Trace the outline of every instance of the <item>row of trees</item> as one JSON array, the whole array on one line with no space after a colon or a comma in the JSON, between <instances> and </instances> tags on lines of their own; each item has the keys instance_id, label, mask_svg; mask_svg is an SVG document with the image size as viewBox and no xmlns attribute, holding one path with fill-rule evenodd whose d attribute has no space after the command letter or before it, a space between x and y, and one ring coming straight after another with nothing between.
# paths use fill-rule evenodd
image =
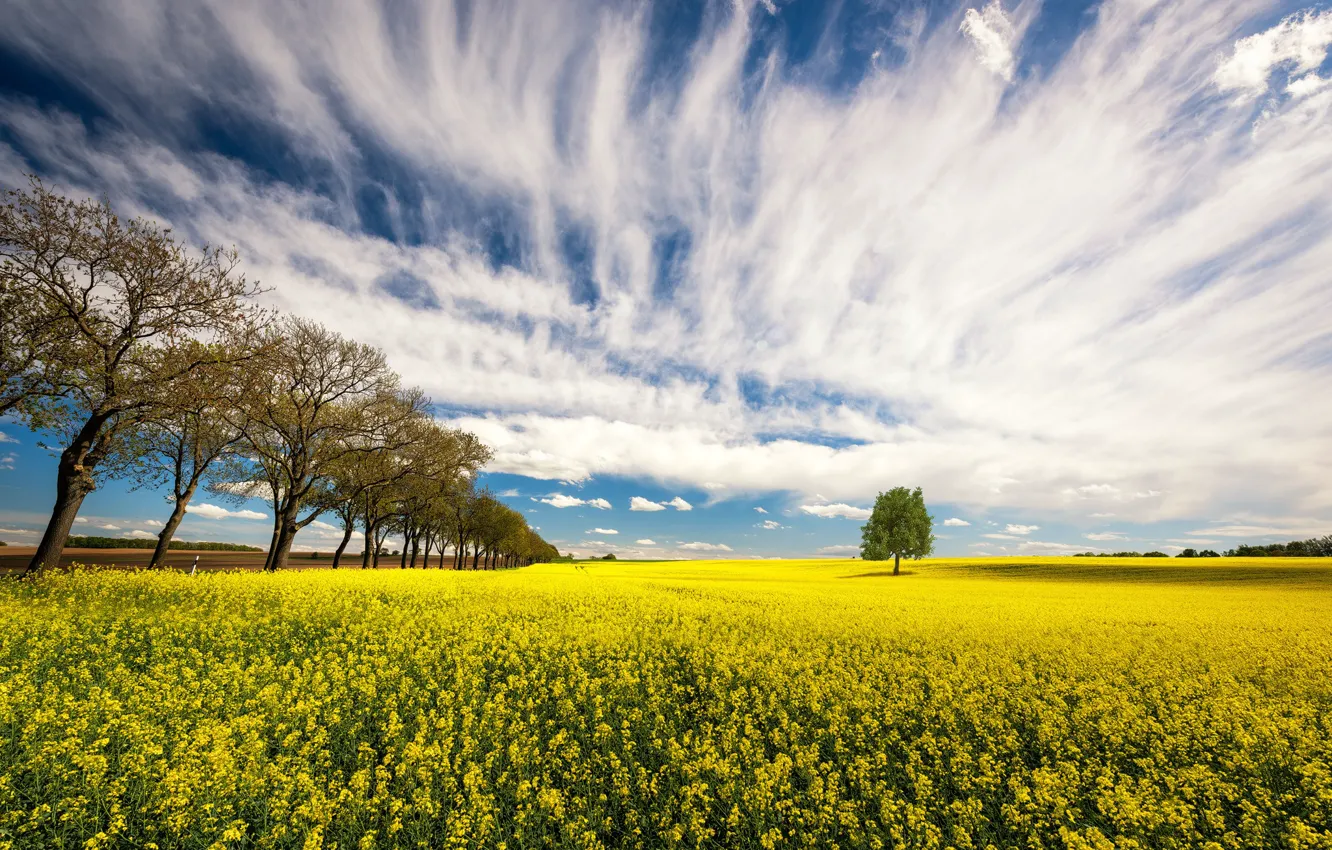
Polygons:
<instances>
[{"instance_id":1,"label":"row of trees","mask_svg":"<svg viewBox=\"0 0 1332 850\"><path fill-rule=\"evenodd\" d=\"M1282 543L1251 545L1242 544L1226 552L1226 556L1251 557L1332 557L1332 535L1326 535L1321 537Z\"/></svg>"},{"instance_id":2,"label":"row of trees","mask_svg":"<svg viewBox=\"0 0 1332 850\"><path fill-rule=\"evenodd\" d=\"M335 566L359 527L365 538L362 566L377 566L380 544L390 533L405 538L403 565L453 550L455 567L504 566L549 559L557 553L513 511L476 486L476 474L491 454L472 434L442 426L432 418L423 392L403 385L379 349L341 336L313 322L262 311L253 300L262 291L239 271L236 252L210 248L193 253L168 230L144 219L121 221L107 203L66 199L33 179L28 189L7 191L0 209L0 415L15 414L31 428L58 437L55 506L28 572L56 566L82 502L102 478L119 477L168 490L171 507L151 562L159 566L192 499L201 488L235 499L263 497L272 507L274 524L265 567L285 567L296 535L323 515L337 515L344 531Z\"/></svg>"}]
</instances>

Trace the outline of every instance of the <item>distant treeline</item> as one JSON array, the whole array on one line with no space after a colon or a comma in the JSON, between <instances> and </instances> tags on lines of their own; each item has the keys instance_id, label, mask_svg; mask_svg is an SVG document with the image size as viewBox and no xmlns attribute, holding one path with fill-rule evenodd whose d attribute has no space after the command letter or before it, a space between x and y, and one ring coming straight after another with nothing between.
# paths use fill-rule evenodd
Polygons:
<instances>
[{"instance_id":1,"label":"distant treeline","mask_svg":"<svg viewBox=\"0 0 1332 850\"><path fill-rule=\"evenodd\" d=\"M117 549L154 549L157 543L157 539L116 538L96 536L70 536L65 546L69 548ZM171 540L168 548L174 550L209 551L263 552L262 548L248 545L216 542Z\"/></svg>"},{"instance_id":2,"label":"distant treeline","mask_svg":"<svg viewBox=\"0 0 1332 850\"><path fill-rule=\"evenodd\" d=\"M1253 545L1242 544L1223 553L1227 557L1332 557L1332 535L1326 535L1322 537L1284 543ZM1143 553L1133 552L1098 553L1090 552L1076 553L1076 557L1115 557L1132 558L1155 557L1169 557L1167 554L1157 551ZM1210 549L1198 550L1191 548L1185 548L1176 557L1184 558L1205 557L1221 557L1222 554Z\"/></svg>"},{"instance_id":3,"label":"distant treeline","mask_svg":"<svg viewBox=\"0 0 1332 850\"><path fill-rule=\"evenodd\" d=\"M1226 556L1253 557L1332 557L1332 534L1323 537L1285 543L1268 544L1252 546L1245 544L1226 552Z\"/></svg>"}]
</instances>

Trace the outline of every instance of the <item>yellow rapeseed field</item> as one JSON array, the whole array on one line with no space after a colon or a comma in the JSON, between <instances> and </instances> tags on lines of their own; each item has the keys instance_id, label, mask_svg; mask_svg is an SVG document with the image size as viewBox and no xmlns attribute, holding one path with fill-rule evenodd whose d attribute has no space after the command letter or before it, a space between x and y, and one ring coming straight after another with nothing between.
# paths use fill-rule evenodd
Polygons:
<instances>
[{"instance_id":1,"label":"yellow rapeseed field","mask_svg":"<svg viewBox=\"0 0 1332 850\"><path fill-rule=\"evenodd\" d=\"M0 584L0 848L191 847L760 848L1332 848L1332 565L1311 561L1037 559L1030 561L924 561L898 579L860 560L558 564L490 574L400 570L198 575L96 570Z\"/></svg>"}]
</instances>

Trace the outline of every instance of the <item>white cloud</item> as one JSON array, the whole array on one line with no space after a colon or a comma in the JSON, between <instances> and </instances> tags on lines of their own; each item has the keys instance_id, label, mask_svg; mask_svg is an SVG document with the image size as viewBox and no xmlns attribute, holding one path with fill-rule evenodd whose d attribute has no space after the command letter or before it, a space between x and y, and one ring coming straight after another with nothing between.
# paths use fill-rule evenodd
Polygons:
<instances>
[{"instance_id":1,"label":"white cloud","mask_svg":"<svg viewBox=\"0 0 1332 850\"><path fill-rule=\"evenodd\" d=\"M11 470L15 469L17 461L17 455L11 452L0 457L0 470Z\"/></svg>"},{"instance_id":2,"label":"white cloud","mask_svg":"<svg viewBox=\"0 0 1332 850\"><path fill-rule=\"evenodd\" d=\"M970 522L955 517L947 519L943 522L944 526L956 527L969 526Z\"/></svg>"},{"instance_id":3,"label":"white cloud","mask_svg":"<svg viewBox=\"0 0 1332 850\"><path fill-rule=\"evenodd\" d=\"M19 441L3 432L0 432L0 444L11 443L18 443Z\"/></svg>"},{"instance_id":4,"label":"white cloud","mask_svg":"<svg viewBox=\"0 0 1332 850\"><path fill-rule=\"evenodd\" d=\"M143 525L150 528L161 528L165 526L161 521L149 519L151 520L146 520L141 523Z\"/></svg>"},{"instance_id":5,"label":"white cloud","mask_svg":"<svg viewBox=\"0 0 1332 850\"><path fill-rule=\"evenodd\" d=\"M860 546L849 544L840 544L821 547L816 551L821 554L858 554L860 550Z\"/></svg>"},{"instance_id":6,"label":"white cloud","mask_svg":"<svg viewBox=\"0 0 1332 850\"><path fill-rule=\"evenodd\" d=\"M587 534L606 535L615 535L619 533L618 530L613 529L595 528L588 531Z\"/></svg>"},{"instance_id":7,"label":"white cloud","mask_svg":"<svg viewBox=\"0 0 1332 850\"><path fill-rule=\"evenodd\" d=\"M85 523L89 521L85 518L81 517L76 517L75 522L76 523Z\"/></svg>"},{"instance_id":8,"label":"white cloud","mask_svg":"<svg viewBox=\"0 0 1332 850\"><path fill-rule=\"evenodd\" d=\"M1115 516L1115 514L1111 512L1096 512L1089 515L1093 518L1110 518Z\"/></svg>"},{"instance_id":9,"label":"white cloud","mask_svg":"<svg viewBox=\"0 0 1332 850\"><path fill-rule=\"evenodd\" d=\"M117 525L109 523L97 525L97 528L104 530L120 530L120 527Z\"/></svg>"},{"instance_id":10,"label":"white cloud","mask_svg":"<svg viewBox=\"0 0 1332 850\"><path fill-rule=\"evenodd\" d=\"M766 514L768 513L764 508L760 507L754 507L754 511L760 514Z\"/></svg>"},{"instance_id":11,"label":"white cloud","mask_svg":"<svg viewBox=\"0 0 1332 850\"><path fill-rule=\"evenodd\" d=\"M652 512L665 510L665 505L651 501L643 497L635 496L631 498L630 507L630 511L637 511Z\"/></svg>"},{"instance_id":12,"label":"white cloud","mask_svg":"<svg viewBox=\"0 0 1332 850\"><path fill-rule=\"evenodd\" d=\"M208 519L217 520L233 518L256 520L269 519L266 514L250 510L231 510L215 505L207 503L199 503L186 506L186 512L200 516Z\"/></svg>"},{"instance_id":13,"label":"white cloud","mask_svg":"<svg viewBox=\"0 0 1332 850\"><path fill-rule=\"evenodd\" d=\"M329 523L317 519L312 521L308 524L307 529L311 529L325 531L338 531L342 530L338 527Z\"/></svg>"},{"instance_id":14,"label":"white cloud","mask_svg":"<svg viewBox=\"0 0 1332 850\"><path fill-rule=\"evenodd\" d=\"M731 552L733 549L725 544L715 544L703 542L689 542L679 544L680 549L692 551L714 551Z\"/></svg>"},{"instance_id":15,"label":"white cloud","mask_svg":"<svg viewBox=\"0 0 1332 850\"><path fill-rule=\"evenodd\" d=\"M1007 524L1005 530L1008 534L1027 535L1034 531L1039 530L1039 526L1033 525Z\"/></svg>"},{"instance_id":16,"label":"white cloud","mask_svg":"<svg viewBox=\"0 0 1332 850\"><path fill-rule=\"evenodd\" d=\"M1120 495L1120 488L1109 484L1089 484L1066 490L1069 494L1084 498L1114 498Z\"/></svg>"},{"instance_id":17,"label":"white cloud","mask_svg":"<svg viewBox=\"0 0 1332 850\"><path fill-rule=\"evenodd\" d=\"M1094 541L1110 541L1127 539L1127 535L1117 532L1097 532L1095 533L1088 533L1083 536L1087 539Z\"/></svg>"},{"instance_id":18,"label":"white cloud","mask_svg":"<svg viewBox=\"0 0 1332 850\"><path fill-rule=\"evenodd\" d=\"M636 541L635 540L636 544L646 546L653 546L657 545L655 541L646 537L645 539L640 539Z\"/></svg>"},{"instance_id":19,"label":"white cloud","mask_svg":"<svg viewBox=\"0 0 1332 850\"><path fill-rule=\"evenodd\" d=\"M901 36L905 62L885 64L834 97L801 75L747 73L764 43L745 15L722 13L663 86L645 78L656 52L644 17L623 4L586 16L569 2L481 5L462 34L442 7L340 2L292 29L285 4L176 3L170 28L158 26L165 3L143 0L143 15L96 4L19 4L8 14L0 45L73 78L117 122L92 135L78 117L8 98L0 106L0 178L14 184L30 166L72 191L109 196L122 211L152 213L194 240L239 245L247 272L274 288L265 301L384 346L394 367L447 408L493 412L456 418L497 449L492 469L576 482L594 475L643 476L682 493L725 477L730 493L817 492L851 505L898 481L922 485L931 503L1033 512L1112 502L1125 522L1263 513L1275 516L1332 516L1332 455L1325 451L1332 396L1326 329L1332 247L1332 143L1326 90L1299 73L1318 49L1305 14L1239 52L1258 7L1201 0L1114 5L1081 20L1076 46L1018 80L1014 52L1033 4L977 7L962 18L963 34L923 28ZM242 163L178 146L199 103L227 102L327 178L320 192L267 179ZM484 197L516 220L516 266L494 267L448 198ZM1250 110L1216 108L1212 70L1233 60L1240 93L1260 67L1263 85L1286 76L1301 96L1274 97L1257 124ZM586 227L596 303L572 300L560 240L570 220ZM666 222L689 238L670 299L657 298L654 246ZM448 333L421 334L422 312L380 293L379 280L408 272L439 300L428 320ZM390 230L426 219L428 231L385 240L361 225L356 191L381 184ZM361 138L394 163L424 207L367 172ZM772 404L749 405L738 385L751 374L774 389ZM254 82L240 99L224 67ZM974 56L1013 82L1010 98ZM219 30L205 46L177 33ZM421 25L404 29L395 15L420 14Z\"/></svg>"},{"instance_id":20,"label":"white cloud","mask_svg":"<svg viewBox=\"0 0 1332 850\"><path fill-rule=\"evenodd\" d=\"M588 503L583 499L561 493L557 493L544 498L539 499L539 501L557 508L564 508L582 506Z\"/></svg>"},{"instance_id":21,"label":"white cloud","mask_svg":"<svg viewBox=\"0 0 1332 850\"><path fill-rule=\"evenodd\" d=\"M774 530L785 527L782 524L774 520L767 520L755 527L757 527L768 530Z\"/></svg>"},{"instance_id":22,"label":"white cloud","mask_svg":"<svg viewBox=\"0 0 1332 850\"><path fill-rule=\"evenodd\" d=\"M606 499L602 498L594 498L586 502L587 506L603 510L610 510L612 507L611 503Z\"/></svg>"},{"instance_id":23,"label":"white cloud","mask_svg":"<svg viewBox=\"0 0 1332 850\"><path fill-rule=\"evenodd\" d=\"M122 536L139 539L154 539L158 536L150 532L138 529L135 529Z\"/></svg>"},{"instance_id":24,"label":"white cloud","mask_svg":"<svg viewBox=\"0 0 1332 850\"><path fill-rule=\"evenodd\" d=\"M872 513L871 509L855 507L847 504L838 503L825 505L801 505L800 510L805 513L822 518L838 517L857 520L868 519Z\"/></svg>"},{"instance_id":25,"label":"white cloud","mask_svg":"<svg viewBox=\"0 0 1332 850\"><path fill-rule=\"evenodd\" d=\"M1286 18L1268 30L1241 39L1235 43L1233 54L1218 66L1213 78L1222 91L1235 91L1242 100L1252 99L1267 91L1269 78L1278 67L1287 69L1293 81L1286 89L1297 96L1312 93L1326 82L1309 73L1317 69L1323 62L1332 43L1332 10L1307 10ZM1298 80L1293 79L1298 74L1309 74Z\"/></svg>"},{"instance_id":26,"label":"white cloud","mask_svg":"<svg viewBox=\"0 0 1332 850\"><path fill-rule=\"evenodd\" d=\"M987 533L982 535L980 535L986 538L998 540L1017 540L1021 539L1019 536L1011 534L999 533Z\"/></svg>"},{"instance_id":27,"label":"white cloud","mask_svg":"<svg viewBox=\"0 0 1332 850\"><path fill-rule=\"evenodd\" d=\"M1017 31L997 0L992 0L982 10L968 9L959 28L972 42L983 67L1007 81L1012 81L1015 67L1014 46Z\"/></svg>"},{"instance_id":28,"label":"white cloud","mask_svg":"<svg viewBox=\"0 0 1332 850\"><path fill-rule=\"evenodd\" d=\"M692 510L692 505L681 497L677 496L668 502L666 504L680 511L688 511Z\"/></svg>"}]
</instances>

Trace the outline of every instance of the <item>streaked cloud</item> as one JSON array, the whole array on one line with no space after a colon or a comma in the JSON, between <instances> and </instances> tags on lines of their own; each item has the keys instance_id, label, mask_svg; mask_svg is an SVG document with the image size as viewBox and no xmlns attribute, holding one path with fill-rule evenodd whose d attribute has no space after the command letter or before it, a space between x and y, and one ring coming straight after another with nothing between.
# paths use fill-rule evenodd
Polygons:
<instances>
[{"instance_id":1,"label":"streaked cloud","mask_svg":"<svg viewBox=\"0 0 1332 850\"><path fill-rule=\"evenodd\" d=\"M901 60L870 63L850 88L769 51L763 23L788 6L725 5L659 76L648 18L630 6L590 7L576 0L473 6L466 28L453 4L351 0L310 12L291 4L128 0L119 6L18 4L8 13L0 44L109 117L86 121L71 106L0 95L0 180L15 184L30 167L70 191L107 196L125 213L148 212L193 240L239 246L249 273L273 288L266 301L385 347L393 365L496 449L491 469L566 483L608 475L716 498L778 494L809 506L816 492L847 508L901 482L958 512L999 507L1052 528L1055 516L1116 516L1117 524L1249 515L1285 518L1251 528L1325 528L1332 511L1332 457L1324 424L1332 417L1332 364L1325 320L1332 302L1332 91L1322 76L1332 11L1253 1L1102 5L1059 50L1024 57L1048 4L968 4L938 21L864 32ZM275 149L281 168L238 145L211 151L194 121L203 108L224 125L254 128ZM752 76L755 57L773 62L774 73ZM206 43L178 33L217 32Z\"/></svg>"}]
</instances>

